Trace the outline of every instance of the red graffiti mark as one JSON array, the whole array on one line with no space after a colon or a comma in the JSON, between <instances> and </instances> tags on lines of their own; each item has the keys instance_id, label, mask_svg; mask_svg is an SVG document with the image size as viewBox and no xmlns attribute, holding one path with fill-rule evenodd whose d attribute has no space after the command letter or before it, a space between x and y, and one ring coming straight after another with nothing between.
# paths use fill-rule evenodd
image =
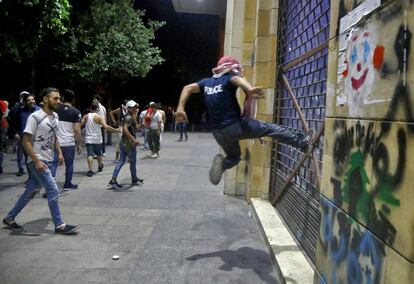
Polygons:
<instances>
[{"instance_id":1,"label":"red graffiti mark","mask_svg":"<svg viewBox=\"0 0 414 284\"><path fill-rule=\"evenodd\" d=\"M354 42L358 39L358 35L355 35L352 39L353 43Z\"/></svg>"},{"instance_id":2,"label":"red graffiti mark","mask_svg":"<svg viewBox=\"0 0 414 284\"><path fill-rule=\"evenodd\" d=\"M384 46L377 46L375 49L373 57L373 64L375 69L380 69L382 65L384 57L384 50L385 52Z\"/></svg>"},{"instance_id":3,"label":"red graffiti mark","mask_svg":"<svg viewBox=\"0 0 414 284\"><path fill-rule=\"evenodd\" d=\"M369 37L370 33L369 32L365 32L363 36L365 37Z\"/></svg>"},{"instance_id":4,"label":"red graffiti mark","mask_svg":"<svg viewBox=\"0 0 414 284\"><path fill-rule=\"evenodd\" d=\"M345 58L344 62L346 66L346 69L342 72L342 76L345 77L347 77L349 72L348 70L349 70L348 60L346 59Z\"/></svg>"},{"instance_id":5,"label":"red graffiti mark","mask_svg":"<svg viewBox=\"0 0 414 284\"><path fill-rule=\"evenodd\" d=\"M357 90L362 86L365 81L368 71L368 69L366 69L363 74L359 79L355 79L354 77L351 77L352 88L355 90Z\"/></svg>"}]
</instances>

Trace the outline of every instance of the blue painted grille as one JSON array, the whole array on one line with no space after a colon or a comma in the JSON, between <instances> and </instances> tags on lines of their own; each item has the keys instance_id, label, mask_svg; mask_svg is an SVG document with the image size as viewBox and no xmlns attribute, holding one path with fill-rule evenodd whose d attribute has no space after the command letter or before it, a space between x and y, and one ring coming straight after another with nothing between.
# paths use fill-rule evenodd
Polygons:
<instances>
[{"instance_id":1,"label":"blue painted grille","mask_svg":"<svg viewBox=\"0 0 414 284\"><path fill-rule=\"evenodd\" d=\"M278 41L278 78L276 87L275 106L275 122L293 129L304 130L302 122L285 85L282 80L282 74L286 77L310 129L320 129L325 119L325 105L328 52L328 47L323 47L329 39L329 27L330 5L329 0L281 0L279 12ZM319 223L319 191L317 185L317 178L311 156L305 160L299 172L293 179L288 189L276 205L278 211L291 231L296 237L311 261L315 262L316 247ZM280 191L287 177L291 173L301 156L298 150L282 143L277 143L273 150L271 193ZM322 136L316 148L317 165L320 171L322 164L323 138Z\"/></svg>"}]
</instances>

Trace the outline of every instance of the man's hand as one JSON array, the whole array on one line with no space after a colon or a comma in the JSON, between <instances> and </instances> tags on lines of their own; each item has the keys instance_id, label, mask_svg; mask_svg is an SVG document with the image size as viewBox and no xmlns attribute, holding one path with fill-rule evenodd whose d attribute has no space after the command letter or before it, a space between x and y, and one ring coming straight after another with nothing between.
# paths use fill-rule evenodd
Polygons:
<instances>
[{"instance_id":1,"label":"man's hand","mask_svg":"<svg viewBox=\"0 0 414 284\"><path fill-rule=\"evenodd\" d=\"M14 137L15 140L20 141L20 137L19 134L15 134Z\"/></svg>"},{"instance_id":2,"label":"man's hand","mask_svg":"<svg viewBox=\"0 0 414 284\"><path fill-rule=\"evenodd\" d=\"M82 147L79 145L77 146L76 147L76 151L78 155L80 155L82 151Z\"/></svg>"},{"instance_id":3,"label":"man's hand","mask_svg":"<svg viewBox=\"0 0 414 284\"><path fill-rule=\"evenodd\" d=\"M138 140L134 139L133 142L134 145L136 146L140 145L140 142Z\"/></svg>"},{"instance_id":4,"label":"man's hand","mask_svg":"<svg viewBox=\"0 0 414 284\"><path fill-rule=\"evenodd\" d=\"M255 99L260 99L264 97L264 92L262 87L260 86L255 86L257 87L253 87L247 91L247 95L250 96Z\"/></svg>"},{"instance_id":5,"label":"man's hand","mask_svg":"<svg viewBox=\"0 0 414 284\"><path fill-rule=\"evenodd\" d=\"M35 167L37 171L41 172L45 172L49 169L48 168L45 163L44 164L41 160L37 160L35 163Z\"/></svg>"},{"instance_id":6,"label":"man's hand","mask_svg":"<svg viewBox=\"0 0 414 284\"><path fill-rule=\"evenodd\" d=\"M177 110L175 114L175 120L178 121L187 121L188 119L187 120L187 115L185 111L183 110Z\"/></svg>"},{"instance_id":7,"label":"man's hand","mask_svg":"<svg viewBox=\"0 0 414 284\"><path fill-rule=\"evenodd\" d=\"M59 165L63 165L64 161L64 158L62 153L59 153L58 158L58 163Z\"/></svg>"}]
</instances>

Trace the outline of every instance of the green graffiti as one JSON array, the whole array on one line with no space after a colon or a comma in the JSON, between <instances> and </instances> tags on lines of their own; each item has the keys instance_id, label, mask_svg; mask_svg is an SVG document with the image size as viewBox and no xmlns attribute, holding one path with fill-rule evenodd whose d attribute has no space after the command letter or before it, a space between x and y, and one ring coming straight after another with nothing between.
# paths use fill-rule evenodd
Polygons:
<instances>
[{"instance_id":1,"label":"green graffiti","mask_svg":"<svg viewBox=\"0 0 414 284\"><path fill-rule=\"evenodd\" d=\"M392 182L391 177L387 176L380 177L378 183L379 185L376 192L369 191L370 180L365 169L365 157L362 151L358 149L350 155L344 176L342 192L343 201L349 204L349 212L357 219L361 218L366 222L368 222L377 216L377 210L374 201L376 197L385 204L393 206L400 206L400 200L396 198L393 193ZM383 206L381 210L388 216L390 212L389 207Z\"/></svg>"},{"instance_id":2,"label":"green graffiti","mask_svg":"<svg viewBox=\"0 0 414 284\"><path fill-rule=\"evenodd\" d=\"M349 158L347 167L346 168L342 192L343 201L349 204L353 204L354 211L349 213L354 213L356 218L362 217L366 221L368 221L371 214L371 210L373 202L373 197L368 191L368 185L371 183L365 169L365 162L363 153L359 150L351 154Z\"/></svg>"}]
</instances>

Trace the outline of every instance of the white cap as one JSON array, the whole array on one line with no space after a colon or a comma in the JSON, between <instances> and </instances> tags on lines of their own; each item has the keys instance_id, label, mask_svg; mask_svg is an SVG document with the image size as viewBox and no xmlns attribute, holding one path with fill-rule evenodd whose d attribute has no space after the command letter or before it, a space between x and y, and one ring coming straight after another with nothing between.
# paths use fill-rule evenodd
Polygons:
<instances>
[{"instance_id":1,"label":"white cap","mask_svg":"<svg viewBox=\"0 0 414 284\"><path fill-rule=\"evenodd\" d=\"M150 102L149 105L151 106L152 105L156 105L156 103L154 102Z\"/></svg>"},{"instance_id":2,"label":"white cap","mask_svg":"<svg viewBox=\"0 0 414 284\"><path fill-rule=\"evenodd\" d=\"M127 102L126 107L131 108L135 107L139 107L139 104L134 101L135 100L131 100Z\"/></svg>"}]
</instances>

